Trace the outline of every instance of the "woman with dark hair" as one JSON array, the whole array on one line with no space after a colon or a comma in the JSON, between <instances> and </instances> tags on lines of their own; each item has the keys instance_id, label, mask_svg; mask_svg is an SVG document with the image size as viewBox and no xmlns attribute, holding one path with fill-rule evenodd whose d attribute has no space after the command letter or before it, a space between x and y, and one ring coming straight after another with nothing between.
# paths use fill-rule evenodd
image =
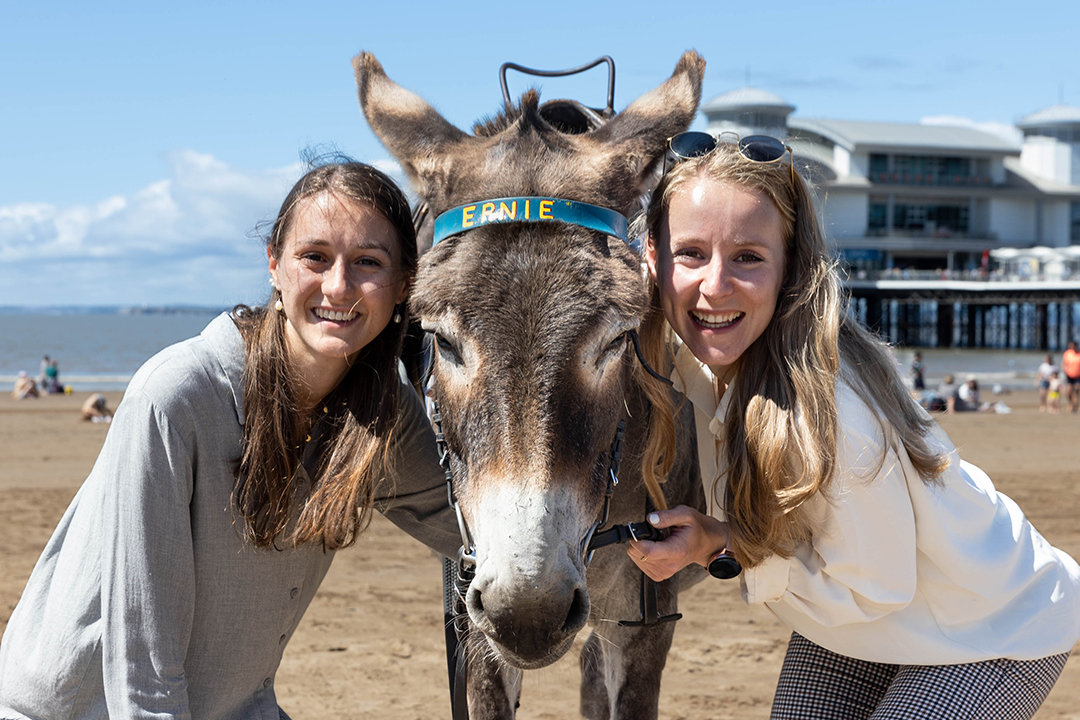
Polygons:
<instances>
[{"instance_id":1,"label":"woman with dark hair","mask_svg":"<svg viewBox=\"0 0 1080 720\"><path fill-rule=\"evenodd\" d=\"M671 368L674 385L693 405L708 515L683 506L650 514L649 522L672 532L664 541L632 541L627 552L644 572L659 581L695 561L722 578L737 559L744 600L764 605L793 630L772 708L773 718L1029 718L1050 691L1080 633L1080 568L1070 556L1050 546L981 470L960 460L950 440L910 395L888 350L845 312L839 278L827 250L808 185L794 172L791 150L775 139L759 136L723 143L705 133L689 133L669 141L674 167L663 176L641 223L653 302L641 334L651 365ZM671 431L652 440L665 449L675 444Z\"/></svg>"},{"instance_id":2,"label":"woman with dark hair","mask_svg":"<svg viewBox=\"0 0 1080 720\"><path fill-rule=\"evenodd\" d=\"M406 321L406 299L418 256L408 202L389 178L367 165L349 162L316 167L299 180L285 200L266 245L273 292L266 307L241 307L214 320L199 336L166 349L147 362L130 382L97 462L44 551L9 622L0 647L0 718L278 718L273 679L284 649L339 548L353 543L376 509L426 544L448 555L460 545L430 429L419 398L399 377L398 358Z\"/></svg>"}]
</instances>

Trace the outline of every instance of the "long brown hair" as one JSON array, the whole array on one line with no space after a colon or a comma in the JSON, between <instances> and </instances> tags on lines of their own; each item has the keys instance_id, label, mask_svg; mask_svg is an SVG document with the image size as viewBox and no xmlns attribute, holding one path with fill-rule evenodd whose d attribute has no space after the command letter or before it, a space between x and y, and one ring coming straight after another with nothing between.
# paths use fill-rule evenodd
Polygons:
<instances>
[{"instance_id":1,"label":"long brown hair","mask_svg":"<svg viewBox=\"0 0 1080 720\"><path fill-rule=\"evenodd\" d=\"M784 229L785 269L775 313L760 337L740 356L737 373L725 392L732 393L724 425L725 439L720 468L727 471L724 497L714 498L725 511L736 553L744 567L753 567L772 554L791 556L797 544L809 538L813 529L800 509L807 500L828 488L837 470L837 378L842 377L869 407L876 409L887 444L903 446L924 482L934 482L947 465L947 457L935 453L924 440L933 423L913 400L899 376L888 348L847 315L841 284L818 221L810 187L783 162L761 163L745 160L732 144L722 144L706 156L683 161L661 180L639 225L652 245L659 239L659 224L675 193L701 177L762 192L778 208ZM663 316L659 288L653 285L650 310L641 333L647 359L658 366L670 366L673 335ZM674 437L657 425L650 434L650 446L674 448Z\"/></svg>"},{"instance_id":2,"label":"long brown hair","mask_svg":"<svg viewBox=\"0 0 1080 720\"><path fill-rule=\"evenodd\" d=\"M397 419L399 385L397 363L407 323L405 302L398 307L402 322L390 323L360 352L340 384L305 418L297 406L285 337L285 315L270 308L281 295L275 289L265 307L235 307L233 317L244 338L246 350L243 451L237 467L233 496L234 512L243 521L242 534L257 547L270 547L281 537L294 546L317 540L328 550L350 545L369 522L376 487L390 460L388 452ZM417 266L416 240L407 199L390 178L373 167L357 162L340 162L316 167L303 176L286 196L266 241L271 256L279 259L299 208L314 197L327 192L370 207L386 218L396 230L400 248L400 273L411 281Z\"/></svg>"}]
</instances>

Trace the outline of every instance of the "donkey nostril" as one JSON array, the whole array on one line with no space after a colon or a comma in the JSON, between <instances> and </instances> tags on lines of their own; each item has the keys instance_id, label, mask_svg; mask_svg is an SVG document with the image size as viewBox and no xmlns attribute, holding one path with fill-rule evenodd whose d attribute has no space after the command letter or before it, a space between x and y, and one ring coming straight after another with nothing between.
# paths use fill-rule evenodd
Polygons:
<instances>
[{"instance_id":1,"label":"donkey nostril","mask_svg":"<svg viewBox=\"0 0 1080 720\"><path fill-rule=\"evenodd\" d=\"M587 623L590 610L590 603L587 595L581 587L574 590L574 596L564 625L562 631L570 634L575 633L583 627Z\"/></svg>"},{"instance_id":2,"label":"donkey nostril","mask_svg":"<svg viewBox=\"0 0 1080 720\"><path fill-rule=\"evenodd\" d=\"M486 611L483 598L483 594L480 587L475 582L466 594L465 603L467 613L472 621L481 631L489 634L495 630L492 620L488 615Z\"/></svg>"}]
</instances>

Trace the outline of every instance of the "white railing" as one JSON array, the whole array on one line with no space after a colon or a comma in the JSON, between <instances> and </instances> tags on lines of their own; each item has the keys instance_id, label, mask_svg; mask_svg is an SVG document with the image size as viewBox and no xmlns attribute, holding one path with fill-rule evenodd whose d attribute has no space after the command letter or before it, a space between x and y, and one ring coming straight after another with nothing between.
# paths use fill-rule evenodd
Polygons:
<instances>
[{"instance_id":1,"label":"white railing","mask_svg":"<svg viewBox=\"0 0 1080 720\"><path fill-rule=\"evenodd\" d=\"M892 268L894 269L875 270L852 269L846 273L845 280L859 280L874 281L878 280L951 281L1018 282L1073 282L1080 281L1080 272L1074 271L1052 274L1027 274L1009 273L1001 269L994 270L984 273L980 269L968 270L918 270Z\"/></svg>"}]
</instances>

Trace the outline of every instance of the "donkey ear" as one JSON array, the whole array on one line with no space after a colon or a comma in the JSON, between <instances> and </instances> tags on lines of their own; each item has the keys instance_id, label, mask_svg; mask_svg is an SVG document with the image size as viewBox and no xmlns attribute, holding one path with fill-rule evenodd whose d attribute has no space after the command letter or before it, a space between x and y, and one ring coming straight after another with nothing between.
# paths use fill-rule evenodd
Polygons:
<instances>
[{"instance_id":1,"label":"donkey ear","mask_svg":"<svg viewBox=\"0 0 1080 720\"><path fill-rule=\"evenodd\" d=\"M593 137L606 149L611 152L610 161L620 163L620 172L628 173L643 185L665 151L666 139L687 129L693 120L700 102L705 60L694 50L684 53L670 78L660 86L640 97L614 118L593 133Z\"/></svg>"},{"instance_id":2,"label":"donkey ear","mask_svg":"<svg viewBox=\"0 0 1080 720\"><path fill-rule=\"evenodd\" d=\"M472 138L446 120L419 96L401 87L389 79L380 63L371 53L361 52L352 61L358 89L359 102L367 121L377 137L398 160L422 197L427 197L433 180L449 171L450 147Z\"/></svg>"}]
</instances>

